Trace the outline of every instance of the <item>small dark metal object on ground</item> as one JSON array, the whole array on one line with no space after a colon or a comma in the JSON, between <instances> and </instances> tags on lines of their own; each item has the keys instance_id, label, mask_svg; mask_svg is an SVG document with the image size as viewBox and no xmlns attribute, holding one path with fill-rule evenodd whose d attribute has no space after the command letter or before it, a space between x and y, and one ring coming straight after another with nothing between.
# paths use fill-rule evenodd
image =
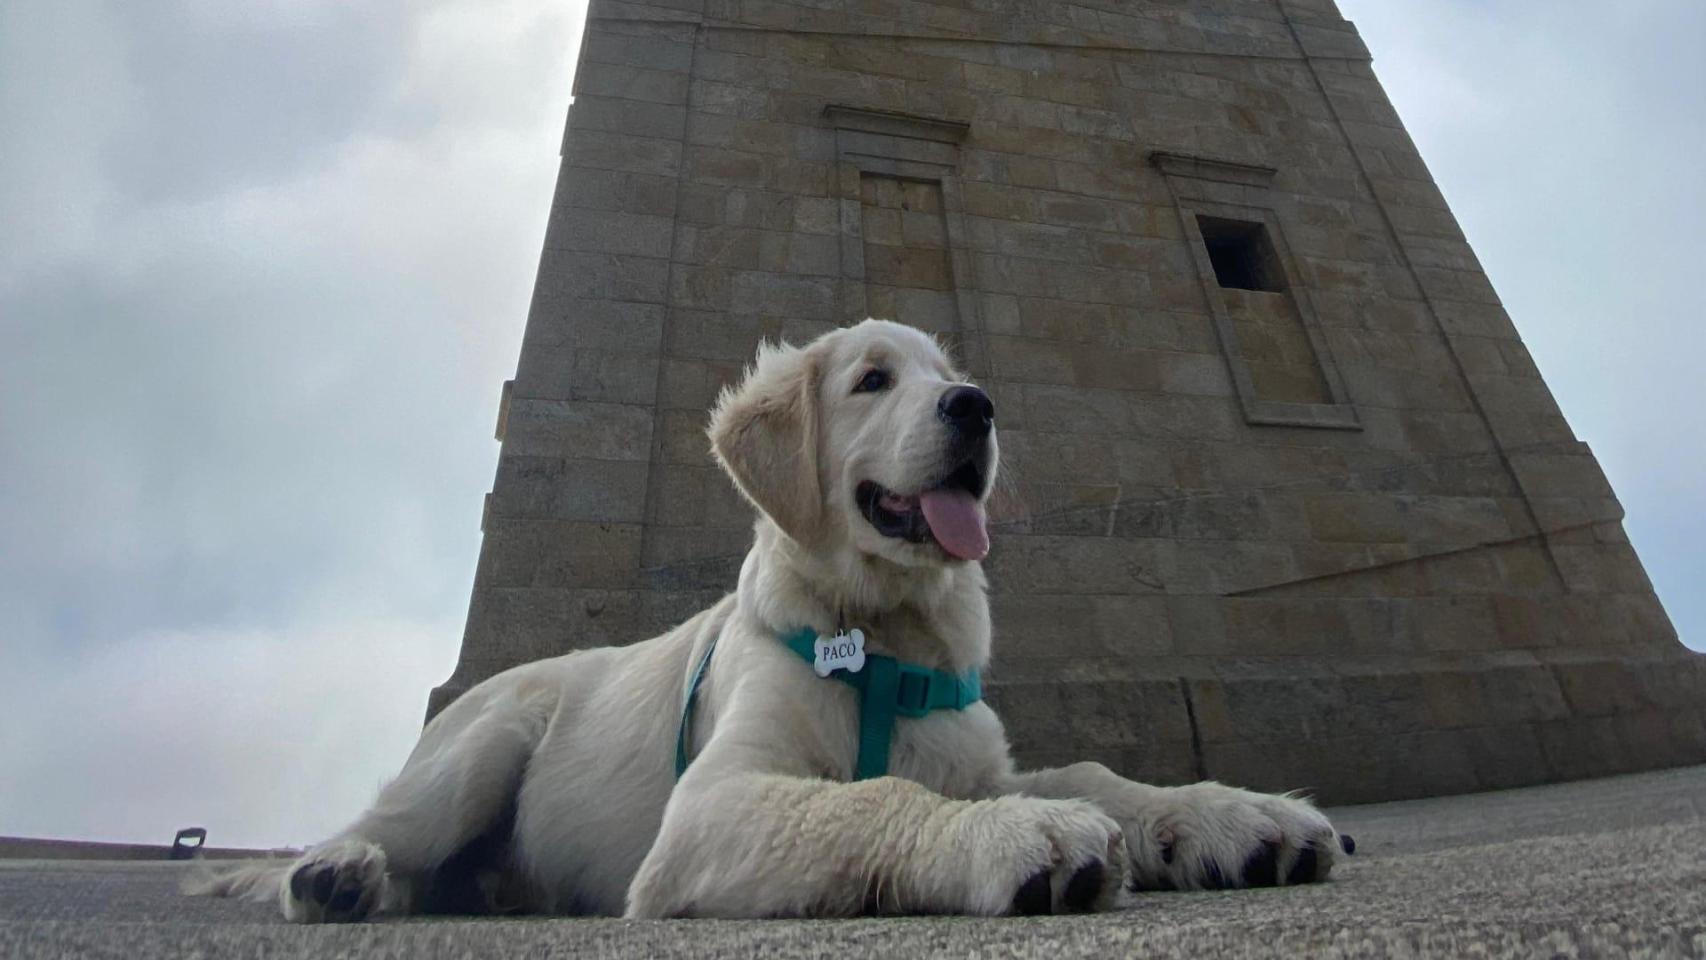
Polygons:
<instances>
[{"instance_id":1,"label":"small dark metal object on ground","mask_svg":"<svg viewBox=\"0 0 1706 960\"><path fill-rule=\"evenodd\" d=\"M207 832L205 828L196 827L179 830L174 838L169 857L172 860L185 860L194 859L205 845ZM193 845L186 841L195 840Z\"/></svg>"}]
</instances>

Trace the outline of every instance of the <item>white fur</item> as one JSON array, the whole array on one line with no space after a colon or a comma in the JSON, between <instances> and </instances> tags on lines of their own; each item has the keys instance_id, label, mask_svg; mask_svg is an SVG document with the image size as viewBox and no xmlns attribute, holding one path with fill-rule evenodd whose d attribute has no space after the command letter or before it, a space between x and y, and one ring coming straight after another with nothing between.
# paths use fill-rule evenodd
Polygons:
<instances>
[{"instance_id":1,"label":"white fur","mask_svg":"<svg viewBox=\"0 0 1706 960\"><path fill-rule=\"evenodd\" d=\"M907 492L935 482L949 467L936 399L961 380L933 340L905 326L871 320L801 347L765 347L742 385L722 397L710 427L714 454L762 514L735 593L670 632L633 646L582 651L509 670L469 690L431 722L399 775L354 823L289 866L253 865L203 883L197 892L279 899L287 919L313 921L428 909L443 892L449 859L480 836L496 832L502 854L469 867L465 879L486 909L663 916L846 916L864 912L1004 914L1025 881L1046 870L1056 910L1075 871L1100 861L1106 881L1091 906L1113 906L1128 875L1140 887L1198 888L1217 874L1233 886L1246 859L1265 840L1279 845L1281 878L1307 845L1331 869L1333 828L1308 802L1207 784L1162 789L1122 780L1097 763L1023 774L1013 771L1001 723L985 703L897 722L888 777L850 783L857 750L857 694L845 684L820 679L776 638L802 626L827 632L841 620L864 629L870 651L956 672L987 664L991 627L981 567L949 558L939 547L881 537L859 514L852 493L862 479ZM677 783L673 764L683 694L690 675L711 640L718 643L693 717L692 765ZM338 888L360 887L360 902L348 910L327 909L302 891L325 865L334 869ZM852 390L872 366L890 370L895 384L879 394ZM987 452L991 477L997 457L992 433Z\"/></svg>"}]
</instances>

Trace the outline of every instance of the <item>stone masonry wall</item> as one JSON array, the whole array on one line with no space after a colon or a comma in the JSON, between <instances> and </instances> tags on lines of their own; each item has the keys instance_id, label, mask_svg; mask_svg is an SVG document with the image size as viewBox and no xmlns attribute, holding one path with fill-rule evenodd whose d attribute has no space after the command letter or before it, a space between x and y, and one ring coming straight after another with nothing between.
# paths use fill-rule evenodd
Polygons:
<instances>
[{"instance_id":1,"label":"stone masonry wall","mask_svg":"<svg viewBox=\"0 0 1706 960\"><path fill-rule=\"evenodd\" d=\"M580 647L631 642L658 633L729 590L749 538L750 511L707 457L705 411L765 337L801 340L871 314L941 332L997 403L1007 479L996 502L991 578L998 640L992 694L1024 763L1095 757L1130 775L1170 783L1206 776L1265 789L1312 788L1332 803L1419 796L1706 761L1706 661L1682 649L1621 527L1622 510L1588 449L1570 430L1372 71L1368 51L1329 0L811 0L592 0L540 273L515 380L505 386L498 431L503 443L460 663L429 709L506 666Z\"/></svg>"}]
</instances>

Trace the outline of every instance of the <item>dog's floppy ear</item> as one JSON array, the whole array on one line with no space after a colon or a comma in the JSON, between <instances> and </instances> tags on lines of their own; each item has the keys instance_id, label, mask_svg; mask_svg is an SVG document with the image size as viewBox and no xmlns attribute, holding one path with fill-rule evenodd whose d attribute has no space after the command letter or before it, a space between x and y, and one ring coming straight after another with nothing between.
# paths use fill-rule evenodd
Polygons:
<instances>
[{"instance_id":1,"label":"dog's floppy ear","mask_svg":"<svg viewBox=\"0 0 1706 960\"><path fill-rule=\"evenodd\" d=\"M818 470L818 368L813 351L782 345L761 344L756 361L738 387L725 388L711 417L709 432L713 454L748 499L797 542L810 543L822 525L823 501Z\"/></svg>"}]
</instances>

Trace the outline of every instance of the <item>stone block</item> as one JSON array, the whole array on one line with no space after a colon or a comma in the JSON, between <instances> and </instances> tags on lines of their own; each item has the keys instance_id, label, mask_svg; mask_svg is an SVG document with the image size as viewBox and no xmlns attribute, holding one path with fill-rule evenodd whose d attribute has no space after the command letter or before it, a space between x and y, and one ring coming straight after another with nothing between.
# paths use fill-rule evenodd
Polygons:
<instances>
[{"instance_id":1,"label":"stone block","mask_svg":"<svg viewBox=\"0 0 1706 960\"><path fill-rule=\"evenodd\" d=\"M576 79L577 91L582 94L626 100L683 106L687 101L688 79L686 72L647 69L620 65L588 63Z\"/></svg>"},{"instance_id":2,"label":"stone block","mask_svg":"<svg viewBox=\"0 0 1706 960\"><path fill-rule=\"evenodd\" d=\"M679 28L647 26L619 31L602 24L587 31L583 40L583 63L618 65L672 73L688 73L693 55L693 33Z\"/></svg>"},{"instance_id":3,"label":"stone block","mask_svg":"<svg viewBox=\"0 0 1706 960\"><path fill-rule=\"evenodd\" d=\"M1079 596L1054 596L1017 592L992 598L994 614L1002 626L996 641L997 661L1004 649L1024 650L1028 655L1072 659L1166 655L1172 651L1172 638L1165 598L1117 596L1086 598Z\"/></svg>"},{"instance_id":4,"label":"stone block","mask_svg":"<svg viewBox=\"0 0 1706 960\"><path fill-rule=\"evenodd\" d=\"M1330 736L1302 742L1285 743L1204 745L1207 774L1222 781L1253 789L1274 791L1305 790L1323 805L1368 802L1375 798L1400 799L1470 791L1480 786L1471 758L1462 746L1462 733L1454 731L1416 733L1390 737L1356 737Z\"/></svg>"},{"instance_id":5,"label":"stone block","mask_svg":"<svg viewBox=\"0 0 1706 960\"><path fill-rule=\"evenodd\" d=\"M514 454L501 457L490 502L493 515L505 519L576 520L594 522L638 523L644 519L645 481L649 465L643 461L586 460L559 456L533 456Z\"/></svg>"},{"instance_id":6,"label":"stone block","mask_svg":"<svg viewBox=\"0 0 1706 960\"><path fill-rule=\"evenodd\" d=\"M661 304L611 300L541 297L533 305L523 343L523 350L555 351L564 349L621 352L655 356L660 344L665 310Z\"/></svg>"},{"instance_id":7,"label":"stone block","mask_svg":"<svg viewBox=\"0 0 1706 960\"><path fill-rule=\"evenodd\" d=\"M1103 749L1159 751L1183 746L1188 750L1191 729L1178 682L1157 680L1144 682L1002 684L994 687L989 696L992 705L1003 714L1016 755L1033 755L1038 763L1056 766L1088 757L1071 757L1063 747L1070 744L1082 745L1090 755Z\"/></svg>"},{"instance_id":8,"label":"stone block","mask_svg":"<svg viewBox=\"0 0 1706 960\"><path fill-rule=\"evenodd\" d=\"M650 454L653 413L651 406L593 403L571 400L517 397L511 401L506 422L505 453L518 456L561 457L596 460L645 461Z\"/></svg>"},{"instance_id":9,"label":"stone block","mask_svg":"<svg viewBox=\"0 0 1706 960\"><path fill-rule=\"evenodd\" d=\"M486 589L567 589L576 588L631 589L637 586L634 575L639 565L642 528L636 524L495 519L488 523L478 578Z\"/></svg>"},{"instance_id":10,"label":"stone block","mask_svg":"<svg viewBox=\"0 0 1706 960\"><path fill-rule=\"evenodd\" d=\"M671 217L647 216L634 213L582 209L565 216L551 236L551 245L574 251L606 253L663 259L670 257L674 225Z\"/></svg>"},{"instance_id":11,"label":"stone block","mask_svg":"<svg viewBox=\"0 0 1706 960\"><path fill-rule=\"evenodd\" d=\"M515 381L516 396L523 396L620 404L652 404L655 400L659 361L654 354L615 350L566 347L553 349L541 347L529 352L518 365Z\"/></svg>"},{"instance_id":12,"label":"stone block","mask_svg":"<svg viewBox=\"0 0 1706 960\"><path fill-rule=\"evenodd\" d=\"M996 591L1011 584L1011 588L1040 593L1073 594L1137 594L1162 592L1160 546L1151 542L1040 536L1010 536L995 542L985 568Z\"/></svg>"},{"instance_id":13,"label":"stone block","mask_svg":"<svg viewBox=\"0 0 1706 960\"><path fill-rule=\"evenodd\" d=\"M628 255L597 252L557 251L548 248L542 260L551 270L549 283L541 283L538 293L544 296L567 299L632 301L664 303L669 274L668 260Z\"/></svg>"},{"instance_id":14,"label":"stone block","mask_svg":"<svg viewBox=\"0 0 1706 960\"><path fill-rule=\"evenodd\" d=\"M648 138L681 139L686 121L686 106L676 103L659 103L599 96L587 93L577 97L572 107L569 122L571 129L577 132L597 131Z\"/></svg>"},{"instance_id":15,"label":"stone block","mask_svg":"<svg viewBox=\"0 0 1706 960\"><path fill-rule=\"evenodd\" d=\"M560 181L557 205L553 211L547 242L559 223L569 218L579 209L616 210L642 214L671 216L676 212L677 182L675 178L586 168L579 168L573 177L565 177Z\"/></svg>"},{"instance_id":16,"label":"stone block","mask_svg":"<svg viewBox=\"0 0 1706 960\"><path fill-rule=\"evenodd\" d=\"M1322 493L1307 496L1304 500L1313 536L1322 541L1369 543L1403 543L1409 538L1402 502L1396 498L1376 495L1347 493Z\"/></svg>"},{"instance_id":17,"label":"stone block","mask_svg":"<svg viewBox=\"0 0 1706 960\"><path fill-rule=\"evenodd\" d=\"M585 168L672 177L679 175L682 159L682 145L678 140L590 130L577 130L571 126L564 150L564 163L566 168ZM570 170L564 170L563 177L573 176Z\"/></svg>"}]
</instances>

